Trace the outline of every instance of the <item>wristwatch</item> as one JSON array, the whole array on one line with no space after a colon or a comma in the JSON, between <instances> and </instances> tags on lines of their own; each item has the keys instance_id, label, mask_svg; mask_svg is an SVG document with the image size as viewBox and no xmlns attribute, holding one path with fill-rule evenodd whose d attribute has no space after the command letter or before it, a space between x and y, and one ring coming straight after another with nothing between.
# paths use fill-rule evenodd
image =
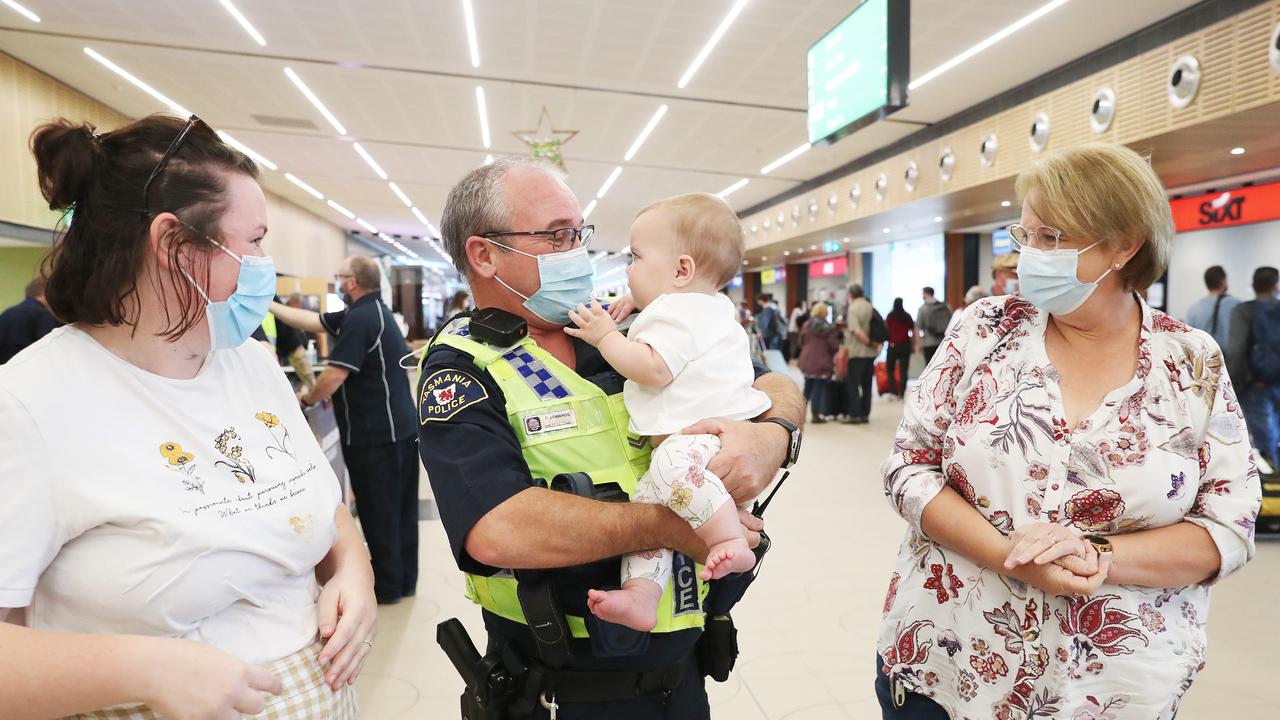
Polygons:
<instances>
[{"instance_id":1,"label":"wristwatch","mask_svg":"<svg viewBox=\"0 0 1280 720\"><path fill-rule=\"evenodd\" d=\"M781 468L786 469L790 468L795 464L798 459L802 440L802 432L795 424L783 418L777 417L769 417L762 421L774 423L785 429L789 435L789 440L787 456Z\"/></svg>"},{"instance_id":2,"label":"wristwatch","mask_svg":"<svg viewBox=\"0 0 1280 720\"><path fill-rule=\"evenodd\" d=\"M1113 551L1113 545L1107 538L1097 535L1085 535L1081 537L1091 544L1099 555L1110 555Z\"/></svg>"}]
</instances>

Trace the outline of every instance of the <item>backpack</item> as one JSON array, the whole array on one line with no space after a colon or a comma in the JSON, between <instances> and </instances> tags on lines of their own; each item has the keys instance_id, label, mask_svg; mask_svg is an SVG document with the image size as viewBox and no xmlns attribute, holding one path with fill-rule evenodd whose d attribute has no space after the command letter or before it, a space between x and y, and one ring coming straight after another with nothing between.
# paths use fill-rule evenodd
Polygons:
<instances>
[{"instance_id":1,"label":"backpack","mask_svg":"<svg viewBox=\"0 0 1280 720\"><path fill-rule=\"evenodd\" d=\"M1269 384L1280 384L1280 302L1255 302L1251 332L1249 356L1250 368L1255 378Z\"/></svg>"},{"instance_id":2,"label":"backpack","mask_svg":"<svg viewBox=\"0 0 1280 720\"><path fill-rule=\"evenodd\" d=\"M867 334L873 344L887 342L889 338L889 332L884 319L878 310L874 308L871 318Z\"/></svg>"},{"instance_id":3,"label":"backpack","mask_svg":"<svg viewBox=\"0 0 1280 720\"><path fill-rule=\"evenodd\" d=\"M932 335L939 336L945 335L950 322L952 311L945 303L939 302L930 304L928 317L921 323L926 331Z\"/></svg>"}]
</instances>

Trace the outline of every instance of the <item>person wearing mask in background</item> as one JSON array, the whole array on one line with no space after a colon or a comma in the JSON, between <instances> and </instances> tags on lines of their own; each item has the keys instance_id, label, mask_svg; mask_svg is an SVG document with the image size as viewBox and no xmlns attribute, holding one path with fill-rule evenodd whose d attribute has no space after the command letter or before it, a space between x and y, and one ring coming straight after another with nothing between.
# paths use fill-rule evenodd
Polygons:
<instances>
[{"instance_id":1,"label":"person wearing mask in background","mask_svg":"<svg viewBox=\"0 0 1280 720\"><path fill-rule=\"evenodd\" d=\"M0 365L8 362L11 358L61 325L50 311L44 295L46 280L42 275L37 275L26 287L24 300L0 313Z\"/></svg>"},{"instance_id":2,"label":"person wearing mask in background","mask_svg":"<svg viewBox=\"0 0 1280 720\"><path fill-rule=\"evenodd\" d=\"M299 397L305 408L333 397L344 457L349 472L361 527L372 557L378 603L393 604L416 593L418 566L418 492L420 475L417 448L416 420L407 374L399 361L410 353L403 334L381 298L381 272L375 260L361 255L346 258L335 278L335 288L348 306L342 311L321 314L272 303L272 311L281 320L307 332L328 332L334 339L327 358L328 366L319 376L314 388Z\"/></svg>"},{"instance_id":3,"label":"person wearing mask in background","mask_svg":"<svg viewBox=\"0 0 1280 720\"><path fill-rule=\"evenodd\" d=\"M1204 281L1209 294L1194 302L1187 310L1187 325L1209 333L1224 350L1229 346L1232 311L1240 304L1240 300L1228 294L1227 274L1221 266L1215 265L1205 270Z\"/></svg>"},{"instance_id":4,"label":"person wearing mask in background","mask_svg":"<svg viewBox=\"0 0 1280 720\"><path fill-rule=\"evenodd\" d=\"M904 398L913 346L913 342L916 331L915 324L909 312L905 311L903 298L895 298L893 309L884 319L889 333L887 361L890 384L893 393L900 399Z\"/></svg>"},{"instance_id":5,"label":"person wearing mask in background","mask_svg":"<svg viewBox=\"0 0 1280 720\"><path fill-rule=\"evenodd\" d=\"M867 424L871 410L874 374L874 363L880 352L882 346L870 338L870 330L874 309L866 298L862 285L854 283L848 289L847 325L844 346L847 357L846 389L848 401L848 417L845 424Z\"/></svg>"},{"instance_id":6,"label":"person wearing mask in background","mask_svg":"<svg viewBox=\"0 0 1280 720\"><path fill-rule=\"evenodd\" d=\"M952 311L946 303L935 298L935 293L933 287L924 287L922 291L923 302L917 313L917 343L924 356L926 366L930 363L939 346L942 344L944 335L950 322Z\"/></svg>"},{"instance_id":7,"label":"person wearing mask in background","mask_svg":"<svg viewBox=\"0 0 1280 720\"><path fill-rule=\"evenodd\" d=\"M1280 273L1276 268L1264 266L1256 269L1252 279L1256 300L1239 303L1232 312L1226 359L1227 369L1233 383L1239 388L1240 398L1253 447L1276 469L1280 469L1280 451L1276 448L1280 440L1280 303L1277 299Z\"/></svg>"},{"instance_id":8,"label":"person wearing mask in background","mask_svg":"<svg viewBox=\"0 0 1280 720\"><path fill-rule=\"evenodd\" d=\"M986 289L979 285L974 285L967 291L964 297L965 308L981 299L990 296Z\"/></svg>"},{"instance_id":9,"label":"person wearing mask in background","mask_svg":"<svg viewBox=\"0 0 1280 720\"><path fill-rule=\"evenodd\" d=\"M254 162L226 144L200 119L153 115L107 133L61 119L37 127L31 141L42 193L52 210L77 209L49 260L47 298L53 313L69 322L0 369L0 625L15 607L34 631L1 632L0 715L12 718L221 718L248 715L269 719L354 720L358 715L353 684L373 646L377 616L369 560L334 476L273 356L248 338L264 317L276 283L271 259L263 252L267 207Z\"/></svg>"},{"instance_id":10,"label":"person wearing mask in background","mask_svg":"<svg viewBox=\"0 0 1280 720\"><path fill-rule=\"evenodd\" d=\"M1000 254L993 259L992 272L993 283L990 290L990 296L1012 295L1018 292L1019 284L1017 269L1019 254L1015 252Z\"/></svg>"},{"instance_id":11,"label":"person wearing mask in background","mask_svg":"<svg viewBox=\"0 0 1280 720\"><path fill-rule=\"evenodd\" d=\"M797 334L799 350L797 365L804 377L804 396L809 405L812 423L819 424L827 422L830 412L829 394L837 388L832 383L834 357L840 345L840 335L829 322L829 306L819 301L811 308L810 317L799 330Z\"/></svg>"}]
</instances>

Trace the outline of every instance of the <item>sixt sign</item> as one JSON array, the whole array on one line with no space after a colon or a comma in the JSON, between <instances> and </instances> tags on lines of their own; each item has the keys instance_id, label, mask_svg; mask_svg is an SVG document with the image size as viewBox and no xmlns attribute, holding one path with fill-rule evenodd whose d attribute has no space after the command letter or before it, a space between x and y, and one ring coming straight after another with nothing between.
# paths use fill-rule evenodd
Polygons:
<instances>
[{"instance_id":1,"label":"sixt sign","mask_svg":"<svg viewBox=\"0 0 1280 720\"><path fill-rule=\"evenodd\" d=\"M1271 183L1173 200L1170 204L1177 231L1182 232L1254 223L1280 219L1280 183Z\"/></svg>"}]
</instances>

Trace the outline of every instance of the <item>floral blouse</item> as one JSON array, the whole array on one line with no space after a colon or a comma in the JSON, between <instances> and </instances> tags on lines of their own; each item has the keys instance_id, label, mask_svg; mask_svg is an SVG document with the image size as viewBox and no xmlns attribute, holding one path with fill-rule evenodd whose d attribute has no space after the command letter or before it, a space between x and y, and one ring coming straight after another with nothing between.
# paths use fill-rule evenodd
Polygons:
<instances>
[{"instance_id":1,"label":"floral blouse","mask_svg":"<svg viewBox=\"0 0 1280 720\"><path fill-rule=\"evenodd\" d=\"M950 326L943 345L908 399L893 453L882 466L887 498L910 524L888 589L877 647L887 674L942 705L953 718L1101 720L1171 718L1205 659L1209 587L1152 588L1104 584L1094 597L1054 597L975 563L931 541L920 527L921 513L946 482L1004 534L1036 522L1054 522L1078 532L1115 535L1189 521L1207 529L1221 555L1220 580L1251 559L1261 490L1240 410L1217 346L1209 336L1143 304L1138 369L1132 381L1108 394L1096 411L1072 430L1067 427L1056 373L1045 352L1046 315L1016 295L984 299L965 310Z\"/></svg>"}]
</instances>

